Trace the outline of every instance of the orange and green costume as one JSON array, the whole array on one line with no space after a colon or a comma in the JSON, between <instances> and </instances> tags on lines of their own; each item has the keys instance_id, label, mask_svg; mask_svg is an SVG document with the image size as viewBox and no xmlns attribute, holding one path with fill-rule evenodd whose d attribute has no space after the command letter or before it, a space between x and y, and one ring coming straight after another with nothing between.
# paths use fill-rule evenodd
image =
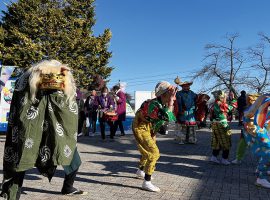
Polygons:
<instances>
[{"instance_id":1,"label":"orange and green costume","mask_svg":"<svg viewBox=\"0 0 270 200\"><path fill-rule=\"evenodd\" d=\"M154 99L150 100L144 102L141 107L136 113L135 118L133 122L133 132L137 143L138 149L141 153L141 157L139 167L144 169L144 172L149 175L150 175L154 172L156 163L160 156L159 150L157 146L155 137L157 133L160 129L166 122L175 121L175 117L172 111L171 111L165 106L161 102L159 98Z\"/></svg>"}]
</instances>

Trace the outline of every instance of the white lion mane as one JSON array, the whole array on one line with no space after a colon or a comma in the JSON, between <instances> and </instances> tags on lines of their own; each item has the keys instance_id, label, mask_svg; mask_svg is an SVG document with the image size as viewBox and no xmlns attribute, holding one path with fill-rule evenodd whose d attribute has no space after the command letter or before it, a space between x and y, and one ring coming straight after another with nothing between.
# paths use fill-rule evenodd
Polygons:
<instances>
[{"instance_id":1,"label":"white lion mane","mask_svg":"<svg viewBox=\"0 0 270 200\"><path fill-rule=\"evenodd\" d=\"M53 73L60 74L62 70L62 72L65 76L65 80L64 84L65 86L63 91L66 96L67 96L67 100L70 104L76 94L76 87L74 79L71 72L70 73L70 68L56 60L44 60L28 69L28 73L30 73L29 81L30 89L30 93L31 101L34 102L39 85L41 81L41 79L40 75L43 74L48 74Z\"/></svg>"}]
</instances>

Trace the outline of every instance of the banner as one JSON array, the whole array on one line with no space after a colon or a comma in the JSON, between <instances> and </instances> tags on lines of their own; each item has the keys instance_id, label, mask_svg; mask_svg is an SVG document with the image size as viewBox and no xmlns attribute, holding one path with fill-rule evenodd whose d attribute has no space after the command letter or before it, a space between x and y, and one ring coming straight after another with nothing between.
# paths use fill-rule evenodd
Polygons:
<instances>
[{"instance_id":1,"label":"banner","mask_svg":"<svg viewBox=\"0 0 270 200\"><path fill-rule=\"evenodd\" d=\"M7 127L8 120L10 108L11 100L12 100L13 92L15 88L15 84L16 78L11 78L13 79L8 80L3 88L1 92L0 105L0 132L6 131Z\"/></svg>"},{"instance_id":2,"label":"banner","mask_svg":"<svg viewBox=\"0 0 270 200\"><path fill-rule=\"evenodd\" d=\"M0 83L0 92L2 91L3 87L5 87L6 82L8 81L15 68L15 66L0 66L1 68Z\"/></svg>"}]
</instances>

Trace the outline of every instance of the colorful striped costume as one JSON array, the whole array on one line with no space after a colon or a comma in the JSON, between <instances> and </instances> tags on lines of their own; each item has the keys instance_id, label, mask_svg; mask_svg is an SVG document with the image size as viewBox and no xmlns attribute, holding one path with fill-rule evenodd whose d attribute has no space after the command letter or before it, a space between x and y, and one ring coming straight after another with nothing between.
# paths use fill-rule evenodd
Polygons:
<instances>
[{"instance_id":1,"label":"colorful striped costume","mask_svg":"<svg viewBox=\"0 0 270 200\"><path fill-rule=\"evenodd\" d=\"M270 94L261 95L257 100L249 109L244 112L244 119L243 117L244 125L244 129L243 133L247 144L251 149L254 154L260 158L257 168L257 177L261 179L265 179L268 177L267 173L270 169L270 139L269 135L270 131L270 112L269 108L270 102Z\"/></svg>"}]
</instances>

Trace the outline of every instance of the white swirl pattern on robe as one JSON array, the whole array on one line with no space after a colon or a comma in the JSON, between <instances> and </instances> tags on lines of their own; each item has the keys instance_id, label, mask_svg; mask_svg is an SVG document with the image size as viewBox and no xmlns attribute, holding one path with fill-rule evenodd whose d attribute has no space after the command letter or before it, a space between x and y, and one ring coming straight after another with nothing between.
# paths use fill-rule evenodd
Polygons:
<instances>
[{"instance_id":1,"label":"white swirl pattern on robe","mask_svg":"<svg viewBox=\"0 0 270 200\"><path fill-rule=\"evenodd\" d=\"M60 123L56 122L56 131L58 135L62 137L63 135L64 137L64 131L63 127Z\"/></svg>"},{"instance_id":2,"label":"white swirl pattern on robe","mask_svg":"<svg viewBox=\"0 0 270 200\"><path fill-rule=\"evenodd\" d=\"M4 159L7 163L8 162L18 163L18 153L13 151L13 148L11 147L6 147L5 150L4 155Z\"/></svg>"},{"instance_id":3,"label":"white swirl pattern on robe","mask_svg":"<svg viewBox=\"0 0 270 200\"><path fill-rule=\"evenodd\" d=\"M27 138L25 141L25 147L29 149L33 147L34 142L32 138Z\"/></svg>"},{"instance_id":4,"label":"white swirl pattern on robe","mask_svg":"<svg viewBox=\"0 0 270 200\"><path fill-rule=\"evenodd\" d=\"M62 108L65 106L65 103L62 99L59 104L59 107Z\"/></svg>"},{"instance_id":5,"label":"white swirl pattern on robe","mask_svg":"<svg viewBox=\"0 0 270 200\"><path fill-rule=\"evenodd\" d=\"M52 105L50 101L48 104L48 108L50 112L54 112L53 106Z\"/></svg>"},{"instance_id":6,"label":"white swirl pattern on robe","mask_svg":"<svg viewBox=\"0 0 270 200\"><path fill-rule=\"evenodd\" d=\"M68 145L65 145L64 150L64 154L67 158L71 155L72 151Z\"/></svg>"},{"instance_id":7,"label":"white swirl pattern on robe","mask_svg":"<svg viewBox=\"0 0 270 200\"><path fill-rule=\"evenodd\" d=\"M19 131L17 126L14 126L12 129L12 142L14 143L18 143L18 135Z\"/></svg>"},{"instance_id":8,"label":"white swirl pattern on robe","mask_svg":"<svg viewBox=\"0 0 270 200\"><path fill-rule=\"evenodd\" d=\"M69 109L70 111L71 112L77 115L78 113L78 107L76 102L75 101L71 101L73 102L69 105Z\"/></svg>"},{"instance_id":9,"label":"white swirl pattern on robe","mask_svg":"<svg viewBox=\"0 0 270 200\"><path fill-rule=\"evenodd\" d=\"M21 98L20 103L22 106L26 105L28 101L27 96L23 96L25 97Z\"/></svg>"},{"instance_id":10,"label":"white swirl pattern on robe","mask_svg":"<svg viewBox=\"0 0 270 200\"><path fill-rule=\"evenodd\" d=\"M35 98L33 102L34 104L39 103L39 99Z\"/></svg>"},{"instance_id":11,"label":"white swirl pattern on robe","mask_svg":"<svg viewBox=\"0 0 270 200\"><path fill-rule=\"evenodd\" d=\"M45 163L46 162L50 159L51 155L51 152L48 146L43 146L39 151L39 155L41 158L41 162Z\"/></svg>"},{"instance_id":12,"label":"white swirl pattern on robe","mask_svg":"<svg viewBox=\"0 0 270 200\"><path fill-rule=\"evenodd\" d=\"M47 131L49 126L49 122L47 120L43 120L41 127L43 132L46 132Z\"/></svg>"},{"instance_id":13,"label":"white swirl pattern on robe","mask_svg":"<svg viewBox=\"0 0 270 200\"><path fill-rule=\"evenodd\" d=\"M35 119L38 115L39 111L39 108L34 108L36 107L32 106L27 110L27 115L26 113L27 119L31 119L31 120Z\"/></svg>"},{"instance_id":14,"label":"white swirl pattern on robe","mask_svg":"<svg viewBox=\"0 0 270 200\"><path fill-rule=\"evenodd\" d=\"M4 156L4 160L8 162L10 162L14 161L14 152L12 147L6 147L5 149Z\"/></svg>"}]
</instances>

